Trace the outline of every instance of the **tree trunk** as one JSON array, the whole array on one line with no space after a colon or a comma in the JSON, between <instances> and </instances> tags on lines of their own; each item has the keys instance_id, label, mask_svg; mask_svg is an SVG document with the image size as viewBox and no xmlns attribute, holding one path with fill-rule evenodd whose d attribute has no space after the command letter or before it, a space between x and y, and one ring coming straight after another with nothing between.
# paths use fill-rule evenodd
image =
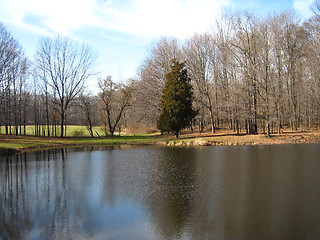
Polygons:
<instances>
[{"instance_id":1,"label":"tree trunk","mask_svg":"<svg viewBox=\"0 0 320 240\"><path fill-rule=\"evenodd\" d=\"M61 118L60 129L60 137L63 138L64 136L64 123L65 119L64 118L64 114L61 114Z\"/></svg>"},{"instance_id":2,"label":"tree trunk","mask_svg":"<svg viewBox=\"0 0 320 240\"><path fill-rule=\"evenodd\" d=\"M209 108L210 115L211 129L212 133L215 133L215 127L214 120L214 116L212 107Z\"/></svg>"},{"instance_id":3,"label":"tree trunk","mask_svg":"<svg viewBox=\"0 0 320 240\"><path fill-rule=\"evenodd\" d=\"M237 135L239 135L239 120L236 120L236 127Z\"/></svg>"},{"instance_id":4,"label":"tree trunk","mask_svg":"<svg viewBox=\"0 0 320 240\"><path fill-rule=\"evenodd\" d=\"M267 123L267 137L271 137L270 124L269 120Z\"/></svg>"}]
</instances>

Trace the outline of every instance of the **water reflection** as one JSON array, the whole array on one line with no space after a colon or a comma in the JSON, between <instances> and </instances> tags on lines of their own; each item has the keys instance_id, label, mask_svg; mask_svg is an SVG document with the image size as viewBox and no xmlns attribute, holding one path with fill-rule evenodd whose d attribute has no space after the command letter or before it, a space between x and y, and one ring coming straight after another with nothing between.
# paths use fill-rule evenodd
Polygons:
<instances>
[{"instance_id":1,"label":"water reflection","mask_svg":"<svg viewBox=\"0 0 320 240\"><path fill-rule=\"evenodd\" d=\"M307 145L258 146L190 148L147 148L113 149L92 148L82 149L59 149L20 154L0 158L0 239L308 239L320 239L320 190L317 186L320 180L320 151L319 144Z\"/></svg>"},{"instance_id":2,"label":"water reflection","mask_svg":"<svg viewBox=\"0 0 320 240\"><path fill-rule=\"evenodd\" d=\"M151 215L153 224L155 223L162 235L163 239L167 239L178 238L190 221L195 194L196 174L196 164L195 149L186 149L183 151L177 151L177 149L171 148L167 148L162 150L162 155L161 159L158 163L157 169L157 175L148 177L150 179L158 177L156 181L152 181L150 184L153 190L146 204L148 211Z\"/></svg>"}]
</instances>

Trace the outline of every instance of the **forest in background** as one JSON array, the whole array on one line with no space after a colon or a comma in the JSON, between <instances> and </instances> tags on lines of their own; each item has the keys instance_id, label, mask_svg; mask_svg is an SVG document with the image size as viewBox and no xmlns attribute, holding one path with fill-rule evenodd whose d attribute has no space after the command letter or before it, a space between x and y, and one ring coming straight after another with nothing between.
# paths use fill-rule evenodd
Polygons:
<instances>
[{"instance_id":1,"label":"forest in background","mask_svg":"<svg viewBox=\"0 0 320 240\"><path fill-rule=\"evenodd\" d=\"M214 131L219 128L227 128L237 133L280 133L284 127L294 130L320 129L320 19L318 6L315 16L301 23L294 13L287 12L265 17L259 17L247 12L242 12L227 14L213 24L213 32L204 34L197 34L181 42L173 37L163 37L155 42L144 62L140 67L135 77L124 83L119 83L110 76L99 79L99 93L91 94L86 91L85 84L88 79L96 77L94 66L97 55L91 48L64 37L46 38L41 39L34 59L28 59L19 43L4 26L0 24L0 123L3 134L13 134L22 135L26 134L26 126L35 125L34 135L65 137L65 125L86 125L91 136L94 136L94 126L101 126L106 137L122 129L137 131L155 130L161 113L160 100L165 83L165 75L170 71L173 59L185 63L193 88L193 107L198 113L192 124L192 129L201 132L208 130Z\"/></svg>"}]
</instances>

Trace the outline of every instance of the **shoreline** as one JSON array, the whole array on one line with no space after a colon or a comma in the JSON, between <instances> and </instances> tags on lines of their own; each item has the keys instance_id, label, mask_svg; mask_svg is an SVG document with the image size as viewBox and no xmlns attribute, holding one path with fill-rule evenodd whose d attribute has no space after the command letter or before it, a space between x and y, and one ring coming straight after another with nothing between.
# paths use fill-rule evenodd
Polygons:
<instances>
[{"instance_id":1,"label":"shoreline","mask_svg":"<svg viewBox=\"0 0 320 240\"><path fill-rule=\"evenodd\" d=\"M229 132L215 133L217 134L208 133L201 135L194 134L180 140L174 140L167 142L166 146L219 146L242 145L270 145L293 144L297 144L320 143L320 131L306 131L302 132L296 131L284 132L280 134L274 134L270 137L267 137L266 134L258 134L254 135L246 134L233 134Z\"/></svg>"},{"instance_id":2,"label":"shoreline","mask_svg":"<svg viewBox=\"0 0 320 240\"><path fill-rule=\"evenodd\" d=\"M79 147L84 146L115 146L119 145L142 146L156 146L183 147L188 146L192 147L203 146L220 146L243 145L262 145L287 144L320 143L320 130L316 131L290 131L279 134L274 134L270 137L265 136L265 134L248 135L244 134L235 134L230 131L220 131L216 133L186 133L182 135L177 139L171 135L142 135L118 136L106 138L77 138L73 137L61 138L45 137L27 136L5 135L0 135L0 156L9 155L21 152L32 151L54 148Z\"/></svg>"}]
</instances>

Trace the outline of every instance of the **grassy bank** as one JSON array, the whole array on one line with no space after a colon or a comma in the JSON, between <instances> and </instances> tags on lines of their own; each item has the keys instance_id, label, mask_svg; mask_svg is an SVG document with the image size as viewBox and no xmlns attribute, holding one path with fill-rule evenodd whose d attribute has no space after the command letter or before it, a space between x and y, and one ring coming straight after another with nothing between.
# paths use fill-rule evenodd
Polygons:
<instances>
[{"instance_id":1,"label":"grassy bank","mask_svg":"<svg viewBox=\"0 0 320 240\"><path fill-rule=\"evenodd\" d=\"M290 132L285 132L281 134L276 134L271 137L267 137L263 134L253 135L247 135L243 134L237 135L229 131L219 131L215 134L209 133L204 133L200 134L196 133L189 133L181 135L179 139L175 139L175 137L171 135L165 135L163 136L151 134L132 135L122 136L118 136L107 138L70 137L64 138L39 137L31 136L0 135L0 152L4 153L55 147L80 146L89 145L151 145L174 146L196 146L219 145L259 145L305 143L320 143L320 131Z\"/></svg>"},{"instance_id":2,"label":"grassy bank","mask_svg":"<svg viewBox=\"0 0 320 240\"><path fill-rule=\"evenodd\" d=\"M82 138L74 137L59 138L45 137L26 136L4 135L0 135L0 152L16 151L31 150L44 148L61 147L73 146L92 145L123 145L127 144L134 145L138 145L153 144L162 138L150 135L141 135L123 136L119 136L107 138L98 138L80 137Z\"/></svg>"}]
</instances>

